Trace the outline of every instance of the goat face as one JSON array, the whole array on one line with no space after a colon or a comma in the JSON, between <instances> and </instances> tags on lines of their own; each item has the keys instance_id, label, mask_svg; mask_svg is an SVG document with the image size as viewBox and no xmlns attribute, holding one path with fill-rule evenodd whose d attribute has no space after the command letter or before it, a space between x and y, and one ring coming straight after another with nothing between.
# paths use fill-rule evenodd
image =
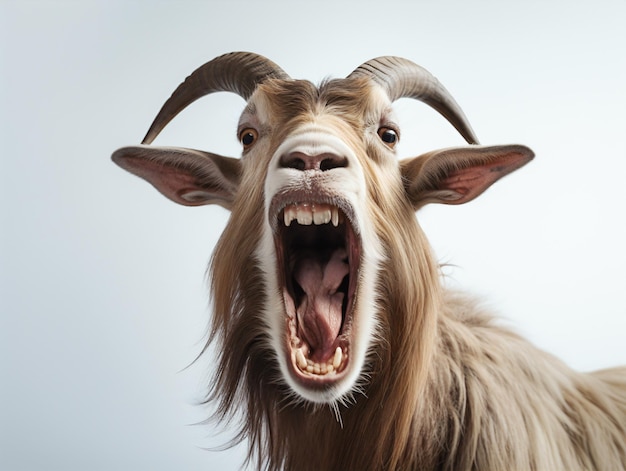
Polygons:
<instances>
[{"instance_id":1,"label":"goat face","mask_svg":"<svg viewBox=\"0 0 626 471\"><path fill-rule=\"evenodd\" d=\"M413 230L414 210L429 202L457 204L471 200L504 175L530 161L533 152L522 146L471 146L438 151L397 163L394 147L400 133L390 105L399 97L417 98L439 110L474 145L477 141L463 114L446 90L425 70L400 58L379 58L364 64L347 78L325 82L317 88L309 82L290 79L279 67L259 55L235 53L210 61L191 75L165 104L141 146L123 148L113 153L114 162L149 181L168 198L185 205L220 204L233 212L216 251L212 269L215 304L214 333L222 335L225 349L239 336L248 338L245 354L264 358L229 358L236 353L222 351L221 375L238 374L242 364L248 369L274 368L296 397L316 403L334 403L354 391L367 376L368 355L375 353L388 312L380 306L383 285L395 282L393 273L381 268L395 263L393 254L416 249L392 240L395 233ZM191 101L213 91L235 91L249 101L240 119L238 135L243 146L241 160L188 149L147 146L164 126ZM423 267L415 266L416 276Z\"/></svg>"},{"instance_id":2,"label":"goat face","mask_svg":"<svg viewBox=\"0 0 626 471\"><path fill-rule=\"evenodd\" d=\"M375 281L381 253L368 197L371 184L367 177L375 167L370 156L376 155L398 186L400 179L392 150L378 137L377 131L382 125L391 126L392 119L385 99L373 100L372 84L355 79L353 83L330 82L317 89L310 83L296 82L271 83L260 87L251 100L257 112L258 129L282 129L284 136L269 145L264 188L264 223L257 257L266 275L267 318L270 328L270 337L283 376L292 389L302 397L315 402L333 401L350 391L360 375L375 322ZM307 96L307 103L298 104L307 111L292 122L279 112L288 104L281 104L281 97ZM259 132L258 145L265 138L272 140L272 131L266 136ZM248 158L259 159L254 149L250 148ZM302 86L312 93L297 93ZM244 112L242 123L251 118Z\"/></svg>"}]
</instances>

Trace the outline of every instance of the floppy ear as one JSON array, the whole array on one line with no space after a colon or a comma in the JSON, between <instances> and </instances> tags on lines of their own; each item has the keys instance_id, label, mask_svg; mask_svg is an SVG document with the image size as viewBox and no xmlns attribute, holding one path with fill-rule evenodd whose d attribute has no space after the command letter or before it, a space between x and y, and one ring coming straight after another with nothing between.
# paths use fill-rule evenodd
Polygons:
<instances>
[{"instance_id":1,"label":"floppy ear","mask_svg":"<svg viewBox=\"0 0 626 471\"><path fill-rule=\"evenodd\" d=\"M428 203L461 204L470 201L478 196L499 179L526 164L535 156L529 148L519 145L507 145L505 146L472 146L446 149L434 151L412 159L401 161L400 165L406 192L411 202L416 210Z\"/></svg>"},{"instance_id":2,"label":"floppy ear","mask_svg":"<svg viewBox=\"0 0 626 471\"><path fill-rule=\"evenodd\" d=\"M239 159L232 158L192 149L169 147L156 147L148 145L141 145L121 148L113 153L112 160L121 167L151 183L155 188L172 201L188 206L194 206L210 204L218 204L230 210L240 182L241 166Z\"/></svg>"}]
</instances>

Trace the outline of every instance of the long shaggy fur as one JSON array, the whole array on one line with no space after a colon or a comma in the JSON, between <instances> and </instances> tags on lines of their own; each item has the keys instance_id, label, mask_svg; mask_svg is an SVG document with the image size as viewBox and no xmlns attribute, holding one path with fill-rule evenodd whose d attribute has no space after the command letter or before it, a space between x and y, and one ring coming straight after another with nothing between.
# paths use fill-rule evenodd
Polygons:
<instances>
[{"instance_id":1,"label":"long shaggy fur","mask_svg":"<svg viewBox=\"0 0 626 471\"><path fill-rule=\"evenodd\" d=\"M402 184L398 175L366 168L372 212L386 257L381 268L378 290L379 328L360 389L344 402L329 407L307 404L295 397L281 379L265 320L264 277L255 254L262 221L262 192L258 181L264 180L263 166L258 163L244 170L242 187L248 189L234 203L233 214L215 251L210 272L215 311L211 339L220 343L218 368L209 399L217 403L217 418L236 420L241 407L239 440L249 439L249 457L260 470L388 470L392 469L485 470L570 470L626 468L626 370L611 370L588 375L578 374L499 325L472 300L441 288L438 266L406 200L401 195ZM320 100L315 91L304 89L301 100ZM290 110L299 98L291 95ZM286 95L275 89L276 98Z\"/></svg>"},{"instance_id":2,"label":"long shaggy fur","mask_svg":"<svg viewBox=\"0 0 626 471\"><path fill-rule=\"evenodd\" d=\"M531 160L534 153L524 146L471 146L439 150L397 163L394 147L398 133L391 107L393 96L420 97L450 120L469 142L477 142L460 109L433 77L407 60L388 57L370 61L345 79L326 81L318 87L307 81L292 80L266 59L247 53L233 53L201 66L175 91L155 120L158 129L192 100L213 90L245 91L263 77L253 93L239 122L244 149L241 160L179 147L128 146L113 153L114 162L148 181L168 198L183 205L220 204L233 212L211 260L210 275L214 315L207 345L216 344L218 357L207 400L214 406L214 419L238 425L233 442L249 442L248 463L259 469L299 471L474 470L514 471L529 470L626 470L626 367L581 375L497 323L474 299L443 289L439 267L414 215L415 210L430 202L460 204L475 198L495 181ZM317 205L333 207L332 226L292 231L289 209L302 213L296 224L308 224ZM334 305L308 313L305 304L317 300L313 282L328 291L320 296ZM420 87L404 79L417 72ZM151 128L146 143L159 133ZM282 215L286 227L275 225ZM321 283L315 276L324 269Z\"/></svg>"}]
</instances>

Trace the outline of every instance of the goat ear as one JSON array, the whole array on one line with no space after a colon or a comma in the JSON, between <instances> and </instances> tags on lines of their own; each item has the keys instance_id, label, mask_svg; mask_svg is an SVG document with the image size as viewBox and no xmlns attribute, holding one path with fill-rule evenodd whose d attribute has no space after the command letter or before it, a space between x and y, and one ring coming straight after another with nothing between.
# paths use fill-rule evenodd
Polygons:
<instances>
[{"instance_id":1,"label":"goat ear","mask_svg":"<svg viewBox=\"0 0 626 471\"><path fill-rule=\"evenodd\" d=\"M187 206L194 206L210 204L218 204L230 210L239 185L241 170L240 160L197 150L183 148L142 145L121 148L113 153L112 160L122 168L146 180L165 196L175 202Z\"/></svg>"},{"instance_id":2,"label":"goat ear","mask_svg":"<svg viewBox=\"0 0 626 471\"><path fill-rule=\"evenodd\" d=\"M403 161L400 164L406 192L416 210L428 203L463 204L477 197L499 179L526 164L534 157L533 151L522 145L508 145L506 146L472 146L446 149L434 151L415 158Z\"/></svg>"}]
</instances>

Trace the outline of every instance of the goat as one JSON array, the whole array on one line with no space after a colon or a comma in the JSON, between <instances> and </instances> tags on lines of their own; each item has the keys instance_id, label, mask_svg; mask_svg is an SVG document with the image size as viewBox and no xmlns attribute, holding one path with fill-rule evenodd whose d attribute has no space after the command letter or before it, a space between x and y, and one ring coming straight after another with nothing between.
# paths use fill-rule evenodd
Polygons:
<instances>
[{"instance_id":1,"label":"goat","mask_svg":"<svg viewBox=\"0 0 626 471\"><path fill-rule=\"evenodd\" d=\"M222 421L241 419L235 440L249 440L248 456L259 468L297 470L388 470L392 469L489 470L626 469L626 369L617 368L586 374L576 372L499 325L473 298L443 288L436 260L414 214L427 203L462 204L472 200L502 177L530 162L535 154L522 145L481 146L461 108L446 89L426 69L399 57L381 57L364 63L344 79L327 80L317 86L308 81L291 79L277 64L253 53L231 53L219 57L198 68L177 88L159 112L141 145L119 148L111 158L123 168L147 180L169 199L187 206L218 204L232 212L210 262L210 280L214 312L207 344L219 343L218 363L206 400L215 403L215 416ZM236 132L244 151L239 159L191 149L149 145L170 120L196 99L217 91L235 92L247 101ZM442 114L470 145L439 150L398 162L395 147L401 134L391 104L402 96L420 100Z\"/></svg>"}]
</instances>

